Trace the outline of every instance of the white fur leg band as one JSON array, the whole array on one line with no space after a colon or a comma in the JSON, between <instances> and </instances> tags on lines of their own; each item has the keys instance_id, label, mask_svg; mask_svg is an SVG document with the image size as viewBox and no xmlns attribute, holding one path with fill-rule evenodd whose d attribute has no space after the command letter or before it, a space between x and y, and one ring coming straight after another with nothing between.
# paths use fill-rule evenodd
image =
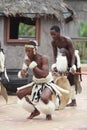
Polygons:
<instances>
[{"instance_id":1,"label":"white fur leg band","mask_svg":"<svg viewBox=\"0 0 87 130\"><path fill-rule=\"evenodd\" d=\"M18 74L18 78L22 79L23 78L21 74L21 71L19 71Z\"/></svg>"},{"instance_id":2,"label":"white fur leg band","mask_svg":"<svg viewBox=\"0 0 87 130\"><path fill-rule=\"evenodd\" d=\"M37 106L36 106L38 110L45 114L52 114L55 110L55 104L51 101L50 100L48 104L43 103L41 100L40 100Z\"/></svg>"},{"instance_id":3,"label":"white fur leg band","mask_svg":"<svg viewBox=\"0 0 87 130\"><path fill-rule=\"evenodd\" d=\"M29 69L34 69L37 65L38 64L34 61L32 61L29 66Z\"/></svg>"},{"instance_id":4,"label":"white fur leg band","mask_svg":"<svg viewBox=\"0 0 87 130\"><path fill-rule=\"evenodd\" d=\"M29 112L33 112L35 109L33 105L28 103L25 98L23 98L20 100L19 98L17 104L19 105L27 111Z\"/></svg>"}]
</instances>

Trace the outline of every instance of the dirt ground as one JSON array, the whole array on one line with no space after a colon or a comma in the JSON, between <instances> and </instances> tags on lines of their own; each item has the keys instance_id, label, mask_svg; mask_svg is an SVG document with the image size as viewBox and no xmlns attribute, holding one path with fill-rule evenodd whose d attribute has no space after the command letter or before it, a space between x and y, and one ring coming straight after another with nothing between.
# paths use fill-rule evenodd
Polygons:
<instances>
[{"instance_id":1,"label":"dirt ground","mask_svg":"<svg viewBox=\"0 0 87 130\"><path fill-rule=\"evenodd\" d=\"M46 121L45 119L45 115L42 114L31 120L26 119L29 115L30 114L23 109L21 108L17 105L17 97L15 96L9 96L8 103L6 104L3 98L0 95L0 130L87 130L87 75L84 75L81 77L83 78L82 85L82 93L77 95L76 94L77 103L77 107L67 107L63 110L57 111L54 112L53 116L53 120L49 121ZM87 72L85 72L86 74L87 74Z\"/></svg>"}]
</instances>

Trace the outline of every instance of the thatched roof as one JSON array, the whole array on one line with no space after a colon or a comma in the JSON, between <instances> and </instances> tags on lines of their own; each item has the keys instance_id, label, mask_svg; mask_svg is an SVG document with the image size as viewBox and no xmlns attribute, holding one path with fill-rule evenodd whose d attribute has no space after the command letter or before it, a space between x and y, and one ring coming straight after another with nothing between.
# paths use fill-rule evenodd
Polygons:
<instances>
[{"instance_id":1,"label":"thatched roof","mask_svg":"<svg viewBox=\"0 0 87 130\"><path fill-rule=\"evenodd\" d=\"M60 20L61 16L62 17L66 18L70 16L71 14L70 10L68 10L69 6L62 2L62 0L1 0L0 3L0 14L2 14L7 15L5 16L11 15L15 16L17 14L27 17L31 18L34 17L49 16L54 16L58 19ZM71 7L70 9L72 10Z\"/></svg>"}]
</instances>

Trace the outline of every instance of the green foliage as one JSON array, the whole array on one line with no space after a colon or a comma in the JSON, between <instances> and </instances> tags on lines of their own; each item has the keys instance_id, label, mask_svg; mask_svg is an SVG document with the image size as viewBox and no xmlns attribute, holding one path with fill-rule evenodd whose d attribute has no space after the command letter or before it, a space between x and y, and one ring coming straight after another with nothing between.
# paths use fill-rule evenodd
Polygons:
<instances>
[{"instance_id":1,"label":"green foliage","mask_svg":"<svg viewBox=\"0 0 87 130\"><path fill-rule=\"evenodd\" d=\"M81 63L87 63L87 41L82 40L84 41L80 40L82 41L79 40L77 41L73 41L74 43L75 49L78 49L79 51L80 56L81 60ZM78 36L80 37L84 37L82 38L87 37L87 22L80 22L78 30Z\"/></svg>"},{"instance_id":2,"label":"green foliage","mask_svg":"<svg viewBox=\"0 0 87 130\"><path fill-rule=\"evenodd\" d=\"M75 49L79 50L80 60L81 58L81 63L87 63L87 52L86 41L78 41L80 40L76 41L75 40L73 41Z\"/></svg>"},{"instance_id":3,"label":"green foliage","mask_svg":"<svg viewBox=\"0 0 87 130\"><path fill-rule=\"evenodd\" d=\"M87 22L81 22L79 27L78 30L78 35L81 37L87 37Z\"/></svg>"},{"instance_id":4,"label":"green foliage","mask_svg":"<svg viewBox=\"0 0 87 130\"><path fill-rule=\"evenodd\" d=\"M22 36L25 37L23 36L30 37L35 37L35 25L29 25L21 23L20 22L19 29L19 36L22 37Z\"/></svg>"}]
</instances>

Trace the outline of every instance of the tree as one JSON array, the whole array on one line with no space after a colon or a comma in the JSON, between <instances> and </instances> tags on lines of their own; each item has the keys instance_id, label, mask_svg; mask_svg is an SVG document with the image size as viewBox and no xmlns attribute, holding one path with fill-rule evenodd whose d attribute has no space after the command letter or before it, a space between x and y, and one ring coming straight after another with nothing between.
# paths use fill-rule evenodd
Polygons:
<instances>
[{"instance_id":1,"label":"tree","mask_svg":"<svg viewBox=\"0 0 87 130\"><path fill-rule=\"evenodd\" d=\"M79 48L81 57L82 59L86 59L87 62L87 41L84 41L84 40L80 42L79 41L80 45L79 47L81 48ZM79 28L78 29L78 33L79 37L87 37L87 22L81 22Z\"/></svg>"},{"instance_id":2,"label":"tree","mask_svg":"<svg viewBox=\"0 0 87 130\"><path fill-rule=\"evenodd\" d=\"M78 30L78 35L81 37L87 37L87 22L81 22L79 27Z\"/></svg>"}]
</instances>

